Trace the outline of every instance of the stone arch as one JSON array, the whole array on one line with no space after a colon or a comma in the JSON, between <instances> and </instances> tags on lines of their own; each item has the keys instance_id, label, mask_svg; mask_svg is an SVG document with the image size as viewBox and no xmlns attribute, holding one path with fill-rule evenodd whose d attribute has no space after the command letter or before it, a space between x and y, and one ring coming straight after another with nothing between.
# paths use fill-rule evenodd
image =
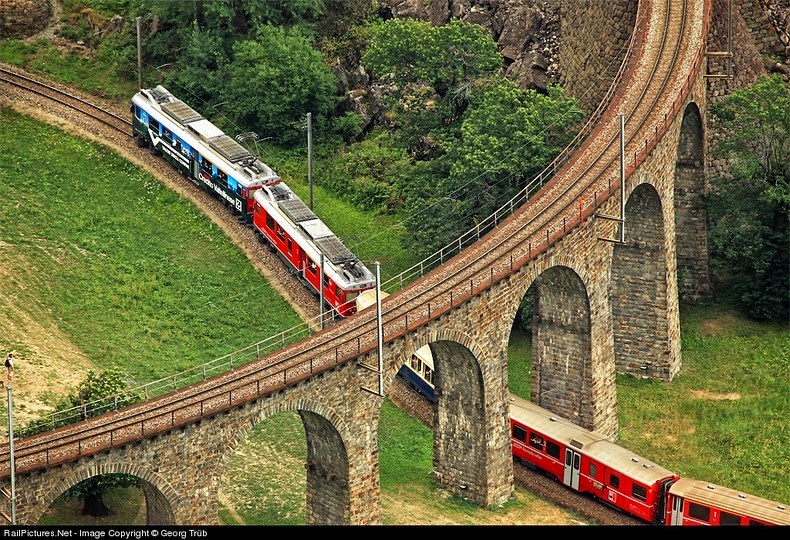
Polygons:
<instances>
[{"instance_id":1,"label":"stone arch","mask_svg":"<svg viewBox=\"0 0 790 540\"><path fill-rule=\"evenodd\" d=\"M507 432L506 367L500 357L500 352L483 348L480 342L472 333L457 327L445 327L438 325L416 333L399 344L397 354L388 367L389 388L393 387L399 368L419 349L427 346L430 350L434 368L435 398L430 405L431 409L425 416L433 437L433 475L435 481L449 491L482 506L500 504L512 496L512 462L509 437Z\"/></svg>"},{"instance_id":2,"label":"stone arch","mask_svg":"<svg viewBox=\"0 0 790 540\"><path fill-rule=\"evenodd\" d=\"M595 421L592 400L592 358L590 302L585 284L578 272L569 266L556 265L543 270L535 279L525 293L534 290L532 325L533 339L532 354L531 401L589 429L594 429Z\"/></svg>"},{"instance_id":3,"label":"stone arch","mask_svg":"<svg viewBox=\"0 0 790 540\"><path fill-rule=\"evenodd\" d=\"M265 405L236 431L222 458L221 468L224 469L236 448L247 438L250 432L257 424L279 413L292 411L298 413L304 428L307 446L307 460L305 467L307 477L305 517L308 525L346 525L351 523L350 459L345 442L352 436L348 425L335 410L316 400L294 397Z\"/></svg>"},{"instance_id":4,"label":"stone arch","mask_svg":"<svg viewBox=\"0 0 790 540\"><path fill-rule=\"evenodd\" d=\"M710 296L711 291L710 284L707 211L705 200L706 191L705 176L705 156L706 152L702 116L697 105L692 102L685 109L680 130L674 181L674 198L676 245L676 253L679 295L685 299L694 300Z\"/></svg>"},{"instance_id":5,"label":"stone arch","mask_svg":"<svg viewBox=\"0 0 790 540\"><path fill-rule=\"evenodd\" d=\"M485 388L484 375L477 356L468 346L469 340L452 340L440 338L429 343L434 361L434 379L436 399L434 403L435 419L433 449L434 478L440 484L445 486L452 492L472 499L479 504L486 505L487 469L478 465L486 461L486 433L489 427L485 412Z\"/></svg>"},{"instance_id":6,"label":"stone arch","mask_svg":"<svg viewBox=\"0 0 790 540\"><path fill-rule=\"evenodd\" d=\"M626 202L625 215L625 243L614 245L610 294L613 325L615 362L617 372L637 376L654 377L666 370L667 359L665 353L670 349L668 339L667 257L661 199L654 186L644 183L635 187Z\"/></svg>"},{"instance_id":7,"label":"stone arch","mask_svg":"<svg viewBox=\"0 0 790 540\"><path fill-rule=\"evenodd\" d=\"M175 513L173 509L174 501L178 501L178 496L172 485L160 475L150 470L128 462L105 462L100 466L78 467L69 474L62 477L49 488L40 501L29 513L31 525L38 522L49 507L70 488L90 478L105 474L128 474L141 479L141 486L146 502L147 525L176 525Z\"/></svg>"}]
</instances>

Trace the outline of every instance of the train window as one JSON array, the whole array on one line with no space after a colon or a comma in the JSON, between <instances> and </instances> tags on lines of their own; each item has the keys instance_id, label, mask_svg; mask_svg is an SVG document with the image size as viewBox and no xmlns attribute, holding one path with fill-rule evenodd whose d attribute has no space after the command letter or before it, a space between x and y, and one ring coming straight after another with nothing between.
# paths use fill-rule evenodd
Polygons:
<instances>
[{"instance_id":1,"label":"train window","mask_svg":"<svg viewBox=\"0 0 790 540\"><path fill-rule=\"evenodd\" d=\"M412 355L411 360L411 366L414 371L418 372L420 371L419 367L420 361L419 363L419 359L416 355Z\"/></svg>"},{"instance_id":2,"label":"train window","mask_svg":"<svg viewBox=\"0 0 790 540\"><path fill-rule=\"evenodd\" d=\"M227 187L228 183L227 182L227 174L223 172L218 170L217 173L217 182L224 187Z\"/></svg>"},{"instance_id":3,"label":"train window","mask_svg":"<svg viewBox=\"0 0 790 540\"><path fill-rule=\"evenodd\" d=\"M554 458L559 459L560 457L560 446L553 442L547 440L546 447L546 453Z\"/></svg>"},{"instance_id":4,"label":"train window","mask_svg":"<svg viewBox=\"0 0 790 540\"><path fill-rule=\"evenodd\" d=\"M286 240L285 239L285 234L284 230L281 226L277 225L276 228L276 234L278 238L282 241Z\"/></svg>"},{"instance_id":5,"label":"train window","mask_svg":"<svg viewBox=\"0 0 790 540\"><path fill-rule=\"evenodd\" d=\"M274 230L275 225L274 222L273 217L267 213L266 218L266 227L271 230ZM315 266L314 264L313 262L313 266Z\"/></svg>"},{"instance_id":6,"label":"train window","mask_svg":"<svg viewBox=\"0 0 790 540\"><path fill-rule=\"evenodd\" d=\"M425 367L424 375L424 379L428 382L432 384L433 382L433 370L429 367Z\"/></svg>"},{"instance_id":7,"label":"train window","mask_svg":"<svg viewBox=\"0 0 790 540\"><path fill-rule=\"evenodd\" d=\"M167 129L163 127L162 131L162 135L165 140L170 144L172 145L173 141L172 133Z\"/></svg>"},{"instance_id":8,"label":"train window","mask_svg":"<svg viewBox=\"0 0 790 540\"><path fill-rule=\"evenodd\" d=\"M721 510L719 524L722 525L741 525L741 517Z\"/></svg>"},{"instance_id":9,"label":"train window","mask_svg":"<svg viewBox=\"0 0 790 540\"><path fill-rule=\"evenodd\" d=\"M307 259L307 267L308 271L314 275L316 275L317 271L317 266L314 261L310 260L312 259Z\"/></svg>"},{"instance_id":10,"label":"train window","mask_svg":"<svg viewBox=\"0 0 790 540\"><path fill-rule=\"evenodd\" d=\"M544 439L539 435L531 432L529 443L531 447L538 449L542 451L543 447Z\"/></svg>"},{"instance_id":11,"label":"train window","mask_svg":"<svg viewBox=\"0 0 790 540\"><path fill-rule=\"evenodd\" d=\"M706 522L710 522L710 508L696 503L690 502L689 504L688 513L689 517Z\"/></svg>"},{"instance_id":12,"label":"train window","mask_svg":"<svg viewBox=\"0 0 790 540\"><path fill-rule=\"evenodd\" d=\"M610 486L615 489L618 489L620 481L618 476L614 474L610 474L609 483Z\"/></svg>"},{"instance_id":13,"label":"train window","mask_svg":"<svg viewBox=\"0 0 790 540\"><path fill-rule=\"evenodd\" d=\"M645 502L647 498L647 489L642 486L636 484L632 486L632 494L635 499Z\"/></svg>"},{"instance_id":14,"label":"train window","mask_svg":"<svg viewBox=\"0 0 790 540\"><path fill-rule=\"evenodd\" d=\"M591 462L589 464L589 475L593 478L597 478L597 466L595 463Z\"/></svg>"},{"instance_id":15,"label":"train window","mask_svg":"<svg viewBox=\"0 0 790 540\"><path fill-rule=\"evenodd\" d=\"M527 433L525 429L519 426L514 424L512 427L512 437L522 442L526 442Z\"/></svg>"},{"instance_id":16,"label":"train window","mask_svg":"<svg viewBox=\"0 0 790 540\"><path fill-rule=\"evenodd\" d=\"M287 241L287 248L289 252L291 252L293 251L293 247L291 238L288 238Z\"/></svg>"},{"instance_id":17,"label":"train window","mask_svg":"<svg viewBox=\"0 0 790 540\"><path fill-rule=\"evenodd\" d=\"M153 119L149 119L149 129L153 132L159 134L160 132L160 126L159 122Z\"/></svg>"}]
</instances>

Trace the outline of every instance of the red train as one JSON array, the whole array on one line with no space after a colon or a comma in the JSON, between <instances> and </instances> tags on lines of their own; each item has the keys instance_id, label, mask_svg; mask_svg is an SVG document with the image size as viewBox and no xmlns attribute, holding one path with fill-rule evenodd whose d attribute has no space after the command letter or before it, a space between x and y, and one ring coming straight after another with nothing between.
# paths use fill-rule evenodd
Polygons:
<instances>
[{"instance_id":1,"label":"red train","mask_svg":"<svg viewBox=\"0 0 790 540\"><path fill-rule=\"evenodd\" d=\"M532 469L539 470L576 492L584 493L650 524L663 525L790 525L790 515L785 505L756 496L700 480L684 478L621 447L599 434L572 423L529 401L511 394L510 407L511 448L514 458ZM410 387L430 400L435 399L432 382L433 362L430 347L424 346L413 355L411 361L403 365L398 373Z\"/></svg>"},{"instance_id":2,"label":"red train","mask_svg":"<svg viewBox=\"0 0 790 540\"><path fill-rule=\"evenodd\" d=\"M268 165L186 104L160 85L154 88L141 90L132 98L133 134L139 147L148 147L154 154L161 155L182 174L223 201L229 210L242 221L254 228L259 238L270 246L299 278L318 295L322 294L325 305L341 317L349 316L356 311L356 297L363 291L375 288L375 276L290 189Z\"/></svg>"},{"instance_id":3,"label":"red train","mask_svg":"<svg viewBox=\"0 0 790 540\"><path fill-rule=\"evenodd\" d=\"M752 495L702 481L684 478L617 445L599 434L585 429L559 417L522 398L511 395L511 431L513 455L527 465L541 470L578 492L585 493L649 523L672 525L790 525L790 515L785 505Z\"/></svg>"}]
</instances>

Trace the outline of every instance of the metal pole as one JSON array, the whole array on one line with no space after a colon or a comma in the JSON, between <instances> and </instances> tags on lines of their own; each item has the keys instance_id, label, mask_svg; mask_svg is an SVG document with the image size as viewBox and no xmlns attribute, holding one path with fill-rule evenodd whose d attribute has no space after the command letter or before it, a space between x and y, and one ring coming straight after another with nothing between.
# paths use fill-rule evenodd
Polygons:
<instances>
[{"instance_id":1,"label":"metal pole","mask_svg":"<svg viewBox=\"0 0 790 540\"><path fill-rule=\"evenodd\" d=\"M625 132L624 113L619 113L620 123L620 233L620 240L623 244L625 241Z\"/></svg>"},{"instance_id":2,"label":"metal pole","mask_svg":"<svg viewBox=\"0 0 790 540\"><path fill-rule=\"evenodd\" d=\"M732 0L727 3L727 77L732 77Z\"/></svg>"},{"instance_id":3,"label":"metal pole","mask_svg":"<svg viewBox=\"0 0 790 540\"><path fill-rule=\"evenodd\" d=\"M379 387L379 395L383 396L383 329L381 307L380 273L380 261L375 261L376 271L376 297L377 313L378 359Z\"/></svg>"},{"instance_id":4,"label":"metal pole","mask_svg":"<svg viewBox=\"0 0 790 540\"><path fill-rule=\"evenodd\" d=\"M10 461L11 500L11 513L12 525L16 525L16 505L15 482L15 469L14 446L13 418L12 413L12 390L10 378L7 382L8 416L9 445Z\"/></svg>"},{"instance_id":5,"label":"metal pole","mask_svg":"<svg viewBox=\"0 0 790 540\"><path fill-rule=\"evenodd\" d=\"M311 117L311 113L307 112L307 127L308 149L308 171L309 193L309 206L312 211L313 208L313 189L312 166L312 138Z\"/></svg>"},{"instance_id":6,"label":"metal pole","mask_svg":"<svg viewBox=\"0 0 790 540\"><path fill-rule=\"evenodd\" d=\"M320 264L321 269L320 286L320 303L321 325L321 329L324 330L324 278L324 255L325 254L321 253Z\"/></svg>"},{"instance_id":7,"label":"metal pole","mask_svg":"<svg viewBox=\"0 0 790 540\"><path fill-rule=\"evenodd\" d=\"M138 68L138 89L142 91L142 65L141 42L141 17L138 16L136 19L137 44Z\"/></svg>"}]
</instances>

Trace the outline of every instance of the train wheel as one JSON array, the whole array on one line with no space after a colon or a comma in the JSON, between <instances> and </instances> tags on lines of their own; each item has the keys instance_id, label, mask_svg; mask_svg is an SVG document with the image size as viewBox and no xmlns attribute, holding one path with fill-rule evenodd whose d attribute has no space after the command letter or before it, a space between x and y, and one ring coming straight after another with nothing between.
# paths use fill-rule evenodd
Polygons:
<instances>
[{"instance_id":1,"label":"train wheel","mask_svg":"<svg viewBox=\"0 0 790 540\"><path fill-rule=\"evenodd\" d=\"M146 139L144 137L137 135L139 136L135 136L135 141L138 148L142 148L146 147L148 143Z\"/></svg>"}]
</instances>

